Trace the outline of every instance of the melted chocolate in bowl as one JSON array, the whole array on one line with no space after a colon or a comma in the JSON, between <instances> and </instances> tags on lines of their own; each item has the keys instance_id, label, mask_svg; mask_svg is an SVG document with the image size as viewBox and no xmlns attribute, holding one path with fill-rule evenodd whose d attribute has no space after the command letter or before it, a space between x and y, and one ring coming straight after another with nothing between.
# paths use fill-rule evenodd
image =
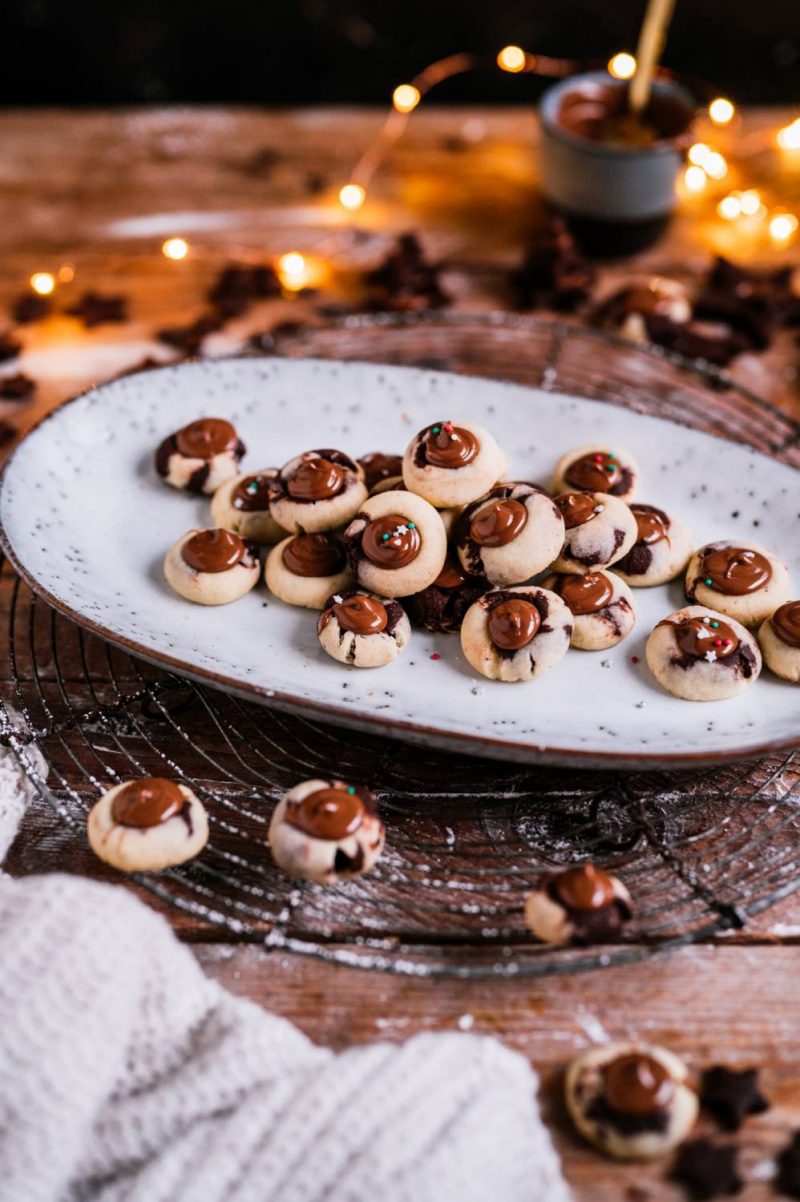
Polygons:
<instances>
[{"instance_id":1,"label":"melted chocolate in bowl","mask_svg":"<svg viewBox=\"0 0 800 1202\"><path fill-rule=\"evenodd\" d=\"M555 120L560 126L574 136L619 147L637 150L666 142L679 142L688 135L694 112L677 96L654 90L647 108L641 118L633 118L628 101L628 87L610 82L604 84L594 80L580 80L563 95Z\"/></svg>"},{"instance_id":2,"label":"melted chocolate in bowl","mask_svg":"<svg viewBox=\"0 0 800 1202\"><path fill-rule=\"evenodd\" d=\"M140 828L151 828L167 821L182 811L187 801L177 784L167 778L144 778L124 784L114 797L111 808L111 815L114 821L124 826Z\"/></svg>"},{"instance_id":3,"label":"melted chocolate in bowl","mask_svg":"<svg viewBox=\"0 0 800 1202\"><path fill-rule=\"evenodd\" d=\"M780 639L788 645L800 649L800 601L790 601L779 607L770 619L773 630Z\"/></svg>"},{"instance_id":4,"label":"melted chocolate in bowl","mask_svg":"<svg viewBox=\"0 0 800 1202\"><path fill-rule=\"evenodd\" d=\"M336 787L332 786L315 790L300 801L291 801L286 808L286 822L312 837L328 841L337 841L354 833L362 824L365 812L365 804L352 787Z\"/></svg>"}]
</instances>

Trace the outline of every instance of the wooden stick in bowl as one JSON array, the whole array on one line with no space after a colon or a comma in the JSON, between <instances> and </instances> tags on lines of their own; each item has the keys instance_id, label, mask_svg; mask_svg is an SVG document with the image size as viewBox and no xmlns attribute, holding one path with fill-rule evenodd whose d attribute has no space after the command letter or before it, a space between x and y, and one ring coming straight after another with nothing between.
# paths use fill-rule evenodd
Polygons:
<instances>
[{"instance_id":1,"label":"wooden stick in bowl","mask_svg":"<svg viewBox=\"0 0 800 1202\"><path fill-rule=\"evenodd\" d=\"M649 101L653 77L659 57L665 43L667 30L675 5L675 0L649 0L647 9L641 30L636 54L637 66L629 92L629 105L634 114L644 113Z\"/></svg>"}]
</instances>

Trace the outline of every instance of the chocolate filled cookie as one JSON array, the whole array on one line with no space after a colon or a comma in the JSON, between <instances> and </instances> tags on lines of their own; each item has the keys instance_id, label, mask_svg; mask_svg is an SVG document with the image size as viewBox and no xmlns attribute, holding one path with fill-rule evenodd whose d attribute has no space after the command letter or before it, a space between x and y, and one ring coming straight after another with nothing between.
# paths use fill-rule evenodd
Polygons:
<instances>
[{"instance_id":1,"label":"chocolate filled cookie","mask_svg":"<svg viewBox=\"0 0 800 1202\"><path fill-rule=\"evenodd\" d=\"M320 610L330 596L347 588L351 580L342 540L336 533L292 534L273 548L266 559L265 580L269 591L288 604Z\"/></svg>"},{"instance_id":2,"label":"chocolate filled cookie","mask_svg":"<svg viewBox=\"0 0 800 1202\"><path fill-rule=\"evenodd\" d=\"M661 509L654 506L634 502L629 505L637 524L637 538L633 546L624 557L614 563L614 571L633 587L649 587L666 583L681 575L685 569L693 547L692 536L684 524Z\"/></svg>"},{"instance_id":3,"label":"chocolate filled cookie","mask_svg":"<svg viewBox=\"0 0 800 1202\"><path fill-rule=\"evenodd\" d=\"M224 419L211 417L198 419L165 438L155 452L155 468L161 478L172 487L196 493L212 494L224 483L238 474L238 466L245 452L245 447L232 424Z\"/></svg>"},{"instance_id":4,"label":"chocolate filled cookie","mask_svg":"<svg viewBox=\"0 0 800 1202\"><path fill-rule=\"evenodd\" d=\"M205 605L224 605L237 600L255 586L260 576L260 563L257 545L225 529L212 528L203 530L191 530L181 537L167 553L164 562L164 572L167 582L174 591L189 601Z\"/></svg>"},{"instance_id":5,"label":"chocolate filled cookie","mask_svg":"<svg viewBox=\"0 0 800 1202\"><path fill-rule=\"evenodd\" d=\"M608 494L623 501L629 501L633 496L637 486L639 472L637 464L631 455L620 447L595 444L572 450L561 457L557 463L551 490L555 495L572 491Z\"/></svg>"},{"instance_id":6,"label":"chocolate filled cookie","mask_svg":"<svg viewBox=\"0 0 800 1202\"><path fill-rule=\"evenodd\" d=\"M485 494L501 477L506 467L506 458L491 434L478 424L443 420L431 424L417 434L406 449L403 460L403 475L407 488L438 508L451 508L468 504Z\"/></svg>"},{"instance_id":7,"label":"chocolate filled cookie","mask_svg":"<svg viewBox=\"0 0 800 1202\"><path fill-rule=\"evenodd\" d=\"M365 484L370 493L377 490L378 486L390 479L402 481L402 455L384 452L370 452L360 457L357 461L363 472Z\"/></svg>"},{"instance_id":8,"label":"chocolate filled cookie","mask_svg":"<svg viewBox=\"0 0 800 1202\"><path fill-rule=\"evenodd\" d=\"M556 665L563 657L569 646L574 620L568 608L557 594L535 586L519 586L507 589L495 589L485 594L471 606L464 617L461 629L461 642L464 655L474 669L489 679L512 682L533 680Z\"/></svg>"},{"instance_id":9,"label":"chocolate filled cookie","mask_svg":"<svg viewBox=\"0 0 800 1202\"><path fill-rule=\"evenodd\" d=\"M568 1067L565 1080L565 1100L575 1126L585 1138L603 1153L619 1160L651 1160L664 1155L684 1140L696 1122L699 1106L697 1095L687 1084L688 1072L684 1063L672 1053L658 1046L629 1041L620 1041L593 1047L576 1057Z\"/></svg>"},{"instance_id":10,"label":"chocolate filled cookie","mask_svg":"<svg viewBox=\"0 0 800 1202\"><path fill-rule=\"evenodd\" d=\"M484 577L472 576L465 572L457 559L448 555L442 570L432 584L420 592L404 599L404 603L413 624L420 626L432 632L454 632L460 629L465 613L476 600L492 587Z\"/></svg>"},{"instance_id":11,"label":"chocolate filled cookie","mask_svg":"<svg viewBox=\"0 0 800 1202\"><path fill-rule=\"evenodd\" d=\"M268 840L274 861L291 876L325 885L336 884L362 875L373 868L384 846L384 829L373 794L362 786L354 786L340 780L312 779L295 786L285 794L274 811L269 828Z\"/></svg>"},{"instance_id":12,"label":"chocolate filled cookie","mask_svg":"<svg viewBox=\"0 0 800 1202\"><path fill-rule=\"evenodd\" d=\"M748 627L759 625L789 598L789 575L787 566L771 552L756 543L740 541L720 541L707 544L694 552L688 564L685 581L685 592L687 599L710 607Z\"/></svg>"},{"instance_id":13,"label":"chocolate filled cookie","mask_svg":"<svg viewBox=\"0 0 800 1202\"><path fill-rule=\"evenodd\" d=\"M595 322L603 328L615 330L625 337L638 342L659 341L658 337L650 337L654 324L668 323L672 325L683 325L692 319L692 306L686 288L679 282L661 277L652 277L621 289L602 304L595 315Z\"/></svg>"},{"instance_id":14,"label":"chocolate filled cookie","mask_svg":"<svg viewBox=\"0 0 800 1202\"><path fill-rule=\"evenodd\" d=\"M344 541L353 578L359 586L387 597L403 597L422 591L435 580L443 568L447 550L447 539L442 521L436 510L420 497L408 491L392 491L372 496L365 501L357 514L344 531Z\"/></svg>"},{"instance_id":15,"label":"chocolate filled cookie","mask_svg":"<svg viewBox=\"0 0 800 1202\"><path fill-rule=\"evenodd\" d=\"M565 523L560 511L551 498L535 485L523 482L511 482L497 485L481 498L465 508L458 521L455 538L461 564L468 572L485 577L497 585L512 585L526 581L547 567L558 557L565 541Z\"/></svg>"},{"instance_id":16,"label":"chocolate filled cookie","mask_svg":"<svg viewBox=\"0 0 800 1202\"><path fill-rule=\"evenodd\" d=\"M667 691L680 698L692 701L711 701L728 699L744 691L754 683L760 673L762 664L761 653L754 637L737 621L700 605L694 605L675 612L657 624L648 639L646 646L646 662L652 674Z\"/></svg>"},{"instance_id":17,"label":"chocolate filled cookie","mask_svg":"<svg viewBox=\"0 0 800 1202\"><path fill-rule=\"evenodd\" d=\"M183 863L197 855L206 844L208 837L208 819L203 805L187 786L164 778L142 778L121 783L104 794L90 811L87 826L88 839L94 853L111 866L126 872L157 871Z\"/></svg>"},{"instance_id":18,"label":"chocolate filled cookie","mask_svg":"<svg viewBox=\"0 0 800 1202\"><path fill-rule=\"evenodd\" d=\"M335 594L326 602L318 620L317 631L320 644L331 657L347 665L364 668L381 667L393 661L409 642L411 635L409 620L399 603L363 591L352 590Z\"/></svg>"},{"instance_id":19,"label":"chocolate filled cookie","mask_svg":"<svg viewBox=\"0 0 800 1202\"><path fill-rule=\"evenodd\" d=\"M525 912L528 926L537 938L554 945L583 945L616 941L632 915L631 898L625 886L617 879L591 864L583 864L548 876L526 897Z\"/></svg>"},{"instance_id":20,"label":"chocolate filled cookie","mask_svg":"<svg viewBox=\"0 0 800 1202\"><path fill-rule=\"evenodd\" d=\"M555 496L554 503L561 513L565 526L565 540L560 554L551 565L554 572L577 574L602 570L622 559L634 545L638 530L636 519L628 506L615 497L598 492L568 492Z\"/></svg>"},{"instance_id":21,"label":"chocolate filled cookie","mask_svg":"<svg viewBox=\"0 0 800 1202\"><path fill-rule=\"evenodd\" d=\"M286 537L287 531L278 525L270 511L270 483L277 474L277 469L265 469L257 473L236 476L222 484L215 492L211 502L211 517L216 526L224 528L258 544L271 545Z\"/></svg>"},{"instance_id":22,"label":"chocolate filled cookie","mask_svg":"<svg viewBox=\"0 0 800 1202\"><path fill-rule=\"evenodd\" d=\"M800 683L800 600L786 602L764 621L758 633L758 638L764 661L772 672L785 680Z\"/></svg>"},{"instance_id":23,"label":"chocolate filled cookie","mask_svg":"<svg viewBox=\"0 0 800 1202\"><path fill-rule=\"evenodd\" d=\"M351 520L367 496L362 468L344 453L334 449L320 449L306 452L292 459L280 469L270 485L270 508L273 519L285 530L296 533L312 533L336 529Z\"/></svg>"},{"instance_id":24,"label":"chocolate filled cookie","mask_svg":"<svg viewBox=\"0 0 800 1202\"><path fill-rule=\"evenodd\" d=\"M631 590L625 582L609 570L581 574L551 575L545 578L543 586L557 593L567 605L573 615L574 623L571 645L578 649L593 651L606 649L622 641L634 629L636 617Z\"/></svg>"}]
</instances>

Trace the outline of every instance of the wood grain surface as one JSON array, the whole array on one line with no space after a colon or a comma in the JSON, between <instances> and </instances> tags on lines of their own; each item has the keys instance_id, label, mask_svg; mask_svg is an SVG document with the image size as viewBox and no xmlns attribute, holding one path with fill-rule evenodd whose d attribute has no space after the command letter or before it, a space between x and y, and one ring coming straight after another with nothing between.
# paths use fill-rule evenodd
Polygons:
<instances>
[{"instance_id":1,"label":"wood grain surface","mask_svg":"<svg viewBox=\"0 0 800 1202\"><path fill-rule=\"evenodd\" d=\"M23 429L66 396L152 355L168 360L172 352L152 339L154 330L197 317L216 272L230 260L271 258L294 248L312 255L320 293L264 302L207 341L210 354L236 351L250 334L289 321L323 325L320 301L359 304L361 272L381 259L396 232L414 229L432 258L444 262L443 279L456 312L488 312L512 305L508 276L541 216L535 173L536 122L528 109L434 110L419 113L379 176L354 231L335 202L336 191L382 121L375 111L310 110L275 113L186 109L105 113L13 112L0 115L0 308L23 291L32 272L71 266L76 278L56 289L54 316L19 331L26 351L0 373L23 370L38 381L36 396L28 403L0 402L0 415ZM498 1035L531 1059L542 1075L545 1107L579 1202L658 1202L683 1196L665 1180L666 1165L629 1169L609 1164L583 1146L571 1131L559 1100L559 1079L568 1056L605 1035L653 1038L686 1055L695 1071L710 1062L761 1066L773 1109L746 1125L741 1141L747 1202L776 1196L767 1179L772 1155L800 1120L797 1074L800 1034L800 896L789 892L781 902L751 917L745 928L643 963L530 981L415 980L356 970L233 940L212 923L162 907L211 976L297 1022L311 1037L338 1049L376 1038L400 1039L417 1030L457 1028ZM20 627L16 644L23 693L42 718L63 713L65 702L88 709L142 689L142 675L114 653L115 681L87 694L87 675L109 682L107 653L100 644L63 632L57 650L41 641L35 672ZM713 199L684 202L664 241L636 260L601 265L600 294L633 276L657 271L690 281L704 272L714 251L765 265L797 258L715 220ZM39 804L30 813L8 863L15 875L59 869L114 881L92 860L82 839ZM781 334L765 354L741 356L731 376L773 403L790 421L800 418L797 347L792 334ZM760 149L746 158L746 180L733 170L730 187L754 184L778 195L787 208L800 207L800 172L772 152ZM63 312L88 288L127 297L131 320L89 331ZM516 771L464 761L448 761L463 795L490 795ZM85 744L73 729L58 746L58 766L83 798L89 797ZM733 134L743 146L762 147L791 113L749 112ZM385 787L401 796L414 775L388 748L381 751ZM142 718L158 752L176 752L175 735L155 711ZM722 772L712 786L728 796L736 820L737 791L754 768ZM162 239L181 234L193 249L186 262L170 263L159 253ZM107 732L106 750L121 772L127 758L125 725ZM205 733L223 769L239 770L209 718ZM794 825L778 837L781 872L794 869ZM362 750L349 735L330 733L337 755L352 762ZM547 771L525 781L533 806L549 795ZM20 701L9 665L0 661L0 688L5 699ZM8 615L15 583L5 571L0 579L0 613ZM297 734L297 760L284 765L287 781L307 756L307 737ZM778 419L773 443L793 455L797 445ZM747 852L732 844L731 874L748 872ZM51 618L42 612L35 619L40 640L52 633ZM322 919L312 907L299 917L306 932ZM216 772L206 774L209 789L220 786ZM447 872L447 860L437 843L437 863ZM770 442L756 416L752 428ZM402 836L401 817L389 816Z\"/></svg>"}]
</instances>

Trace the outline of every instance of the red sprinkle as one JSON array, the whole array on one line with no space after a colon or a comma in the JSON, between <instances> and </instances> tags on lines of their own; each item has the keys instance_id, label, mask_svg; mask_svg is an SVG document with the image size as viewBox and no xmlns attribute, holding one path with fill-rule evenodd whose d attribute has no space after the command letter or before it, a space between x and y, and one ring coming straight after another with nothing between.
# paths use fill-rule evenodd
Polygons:
<instances>
[{"instance_id":1,"label":"red sprinkle","mask_svg":"<svg viewBox=\"0 0 800 1202\"><path fill-rule=\"evenodd\" d=\"M634 655L632 656L631 657L631 662L635 664L639 662L639 657L635 655Z\"/></svg>"},{"instance_id":2,"label":"red sprinkle","mask_svg":"<svg viewBox=\"0 0 800 1202\"><path fill-rule=\"evenodd\" d=\"M439 653L434 653L429 657L433 660L438 661L441 657Z\"/></svg>"}]
</instances>

